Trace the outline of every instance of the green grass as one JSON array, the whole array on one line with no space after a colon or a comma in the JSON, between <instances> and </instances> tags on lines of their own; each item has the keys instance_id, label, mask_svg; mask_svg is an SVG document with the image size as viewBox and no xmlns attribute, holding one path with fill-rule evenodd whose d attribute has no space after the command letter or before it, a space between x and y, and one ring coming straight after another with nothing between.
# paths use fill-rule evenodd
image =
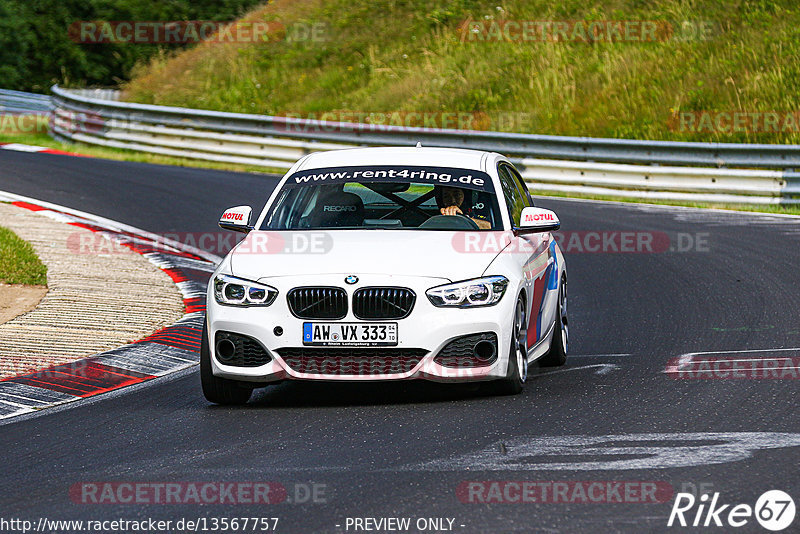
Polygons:
<instances>
[{"instance_id":1,"label":"green grass","mask_svg":"<svg viewBox=\"0 0 800 534\"><path fill-rule=\"evenodd\" d=\"M288 28L316 23L322 29L317 40L284 40L265 43L206 43L178 54L159 56L137 69L124 97L131 101L240 112L319 117L322 112L350 113L397 112L401 124L407 112L473 114L467 124L479 129L576 136L731 142L800 143L800 126L784 132L759 133L691 132L674 131L675 117L679 112L726 111L795 113L800 105L800 13L795 0L604 0L508 0L422 0L418 2L329 0L280 0L250 12L245 21L278 21ZM672 37L654 42L464 42L461 26L468 19L488 27L494 21L656 21L660 28L676 28ZM693 29L706 22L708 30L700 37L681 26Z\"/></svg>"},{"instance_id":2,"label":"green grass","mask_svg":"<svg viewBox=\"0 0 800 534\"><path fill-rule=\"evenodd\" d=\"M7 228L0 227L0 283L32 285L47 285L47 269L36 255L31 245L21 239Z\"/></svg>"}]
</instances>

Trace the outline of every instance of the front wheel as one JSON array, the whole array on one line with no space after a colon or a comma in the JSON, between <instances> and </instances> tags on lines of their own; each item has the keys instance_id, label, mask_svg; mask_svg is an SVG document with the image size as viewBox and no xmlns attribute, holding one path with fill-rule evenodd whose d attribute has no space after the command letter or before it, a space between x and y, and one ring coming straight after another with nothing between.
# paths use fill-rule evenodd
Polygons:
<instances>
[{"instance_id":1,"label":"front wheel","mask_svg":"<svg viewBox=\"0 0 800 534\"><path fill-rule=\"evenodd\" d=\"M567 287L566 278L562 278L562 282L559 292L559 300L557 308L557 314L550 348L548 352L539 360L539 364L543 367L555 367L564 365L566 361L569 336L567 309Z\"/></svg>"},{"instance_id":2,"label":"front wheel","mask_svg":"<svg viewBox=\"0 0 800 534\"><path fill-rule=\"evenodd\" d=\"M492 383L493 388L495 393L501 395L514 395L520 393L527 378L528 363L527 358L527 325L524 301L520 298L517 302L513 326L511 344L508 359L508 369L505 377Z\"/></svg>"},{"instance_id":3,"label":"front wheel","mask_svg":"<svg viewBox=\"0 0 800 534\"><path fill-rule=\"evenodd\" d=\"M216 404L227 405L244 405L251 397L253 388L239 382L214 376L212 369L207 327L204 323L201 342L200 357L200 373L202 390L205 397L208 401Z\"/></svg>"}]
</instances>

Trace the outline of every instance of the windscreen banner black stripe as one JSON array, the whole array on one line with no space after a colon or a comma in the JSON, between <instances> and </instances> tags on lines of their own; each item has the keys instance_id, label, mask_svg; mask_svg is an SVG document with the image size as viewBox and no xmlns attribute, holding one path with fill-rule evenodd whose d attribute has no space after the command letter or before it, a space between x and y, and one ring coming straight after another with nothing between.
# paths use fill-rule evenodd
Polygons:
<instances>
[{"instance_id":1,"label":"windscreen banner black stripe","mask_svg":"<svg viewBox=\"0 0 800 534\"><path fill-rule=\"evenodd\" d=\"M485 172L467 169L420 166L354 166L311 169L297 172L290 176L283 187L292 188L314 185L332 185L346 183L413 183L418 184L441 185L481 191L494 192L491 177Z\"/></svg>"}]
</instances>

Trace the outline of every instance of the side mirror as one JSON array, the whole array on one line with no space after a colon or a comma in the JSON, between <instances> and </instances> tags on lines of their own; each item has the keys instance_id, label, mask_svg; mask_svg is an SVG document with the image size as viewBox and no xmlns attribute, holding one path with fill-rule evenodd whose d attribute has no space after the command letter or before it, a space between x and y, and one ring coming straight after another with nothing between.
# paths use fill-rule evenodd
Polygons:
<instances>
[{"instance_id":1,"label":"side mirror","mask_svg":"<svg viewBox=\"0 0 800 534\"><path fill-rule=\"evenodd\" d=\"M250 224L252 209L250 206L240 206L236 207L230 208L223 213L219 220L219 227L223 229L246 233L252 230L254 228Z\"/></svg>"},{"instance_id":2,"label":"side mirror","mask_svg":"<svg viewBox=\"0 0 800 534\"><path fill-rule=\"evenodd\" d=\"M519 227L515 228L515 232L519 234L524 233L533 233L553 231L560 229L560 222L558 217L553 211L542 208L530 207L525 207L522 211L519 223Z\"/></svg>"}]
</instances>

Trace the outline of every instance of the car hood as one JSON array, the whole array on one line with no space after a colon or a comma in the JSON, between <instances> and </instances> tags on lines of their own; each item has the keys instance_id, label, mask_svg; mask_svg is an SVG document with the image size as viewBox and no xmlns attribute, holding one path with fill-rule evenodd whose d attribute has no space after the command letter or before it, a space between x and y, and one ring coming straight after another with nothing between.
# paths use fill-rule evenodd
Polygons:
<instances>
[{"instance_id":1,"label":"car hood","mask_svg":"<svg viewBox=\"0 0 800 534\"><path fill-rule=\"evenodd\" d=\"M459 243L463 242L465 232L384 230L336 230L332 231L305 231L289 232L253 231L233 249L230 259L231 273L235 276L255 280L266 277L324 274L385 274L444 278L453 281L480 277L497 254L496 250L481 252L465 252Z\"/></svg>"}]
</instances>

